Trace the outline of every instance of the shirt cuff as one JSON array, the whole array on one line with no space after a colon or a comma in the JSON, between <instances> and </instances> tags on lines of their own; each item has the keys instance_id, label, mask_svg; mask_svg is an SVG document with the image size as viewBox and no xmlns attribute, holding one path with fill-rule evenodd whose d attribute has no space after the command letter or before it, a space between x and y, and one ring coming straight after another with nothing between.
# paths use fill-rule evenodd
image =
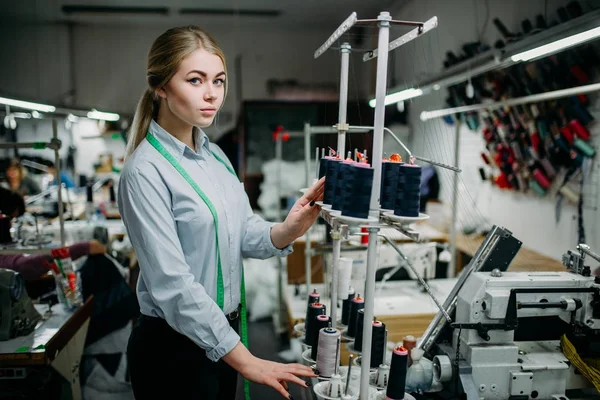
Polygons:
<instances>
[{"instance_id":1,"label":"shirt cuff","mask_svg":"<svg viewBox=\"0 0 600 400\"><path fill-rule=\"evenodd\" d=\"M278 249L273 243L271 237L271 231L272 227L278 223L271 223L265 231L263 239L263 243L265 243L269 252L274 256L281 257L285 257L293 252L293 242L287 246L282 249Z\"/></svg>"},{"instance_id":2,"label":"shirt cuff","mask_svg":"<svg viewBox=\"0 0 600 400\"><path fill-rule=\"evenodd\" d=\"M233 328L229 327L229 330L225 337L211 350L206 352L207 358L214 362L218 361L227 354L240 342L240 338Z\"/></svg>"}]
</instances>

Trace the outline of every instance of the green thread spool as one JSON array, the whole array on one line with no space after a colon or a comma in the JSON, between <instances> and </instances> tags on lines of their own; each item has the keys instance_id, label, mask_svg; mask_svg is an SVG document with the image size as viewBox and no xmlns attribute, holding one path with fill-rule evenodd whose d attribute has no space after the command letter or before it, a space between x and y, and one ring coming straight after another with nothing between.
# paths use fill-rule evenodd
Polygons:
<instances>
[{"instance_id":1,"label":"green thread spool","mask_svg":"<svg viewBox=\"0 0 600 400\"><path fill-rule=\"evenodd\" d=\"M546 192L537 181L533 180L530 180L529 185L530 188L540 196L545 196Z\"/></svg>"},{"instance_id":2,"label":"green thread spool","mask_svg":"<svg viewBox=\"0 0 600 400\"><path fill-rule=\"evenodd\" d=\"M578 138L574 138L574 140L573 145L579 150L586 156L590 158L594 157L595 153L595 151L593 147L592 147L586 142Z\"/></svg>"}]
</instances>

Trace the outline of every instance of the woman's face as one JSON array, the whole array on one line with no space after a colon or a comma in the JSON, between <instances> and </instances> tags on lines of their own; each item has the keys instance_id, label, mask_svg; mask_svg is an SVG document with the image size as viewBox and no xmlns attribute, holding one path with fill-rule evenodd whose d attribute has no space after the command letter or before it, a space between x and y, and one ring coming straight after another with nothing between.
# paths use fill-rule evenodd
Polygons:
<instances>
[{"instance_id":1,"label":"woman's face","mask_svg":"<svg viewBox=\"0 0 600 400\"><path fill-rule=\"evenodd\" d=\"M165 87L157 91L160 97L166 100L167 105L172 113L187 124L203 128L211 125L217 112L220 108L224 99L225 81L226 77L223 63L219 57L202 49L198 49L182 61L177 71Z\"/></svg>"},{"instance_id":2,"label":"woman's face","mask_svg":"<svg viewBox=\"0 0 600 400\"><path fill-rule=\"evenodd\" d=\"M7 178L11 181L19 180L21 176L20 173L19 168L14 166L11 166L7 168L6 173Z\"/></svg>"}]
</instances>

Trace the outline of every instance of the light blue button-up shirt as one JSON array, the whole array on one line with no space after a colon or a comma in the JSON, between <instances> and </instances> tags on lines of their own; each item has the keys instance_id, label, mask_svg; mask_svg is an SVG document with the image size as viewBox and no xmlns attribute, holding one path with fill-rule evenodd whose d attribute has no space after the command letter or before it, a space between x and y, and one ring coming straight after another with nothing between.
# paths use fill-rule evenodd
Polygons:
<instances>
[{"instance_id":1,"label":"light blue button-up shirt","mask_svg":"<svg viewBox=\"0 0 600 400\"><path fill-rule=\"evenodd\" d=\"M242 257L265 259L272 256L285 256L291 252L291 245L282 250L275 248L269 235L272 225L253 213L243 186L211 152L229 162L220 148L211 142L200 129L194 129L196 147L194 151L152 121L149 130L186 170L214 205L219 219L219 240L224 288L224 311L217 306L217 259L213 217L203 201L190 185L175 169L147 140L143 141L129 158L121 175L118 200L120 212L139 261L140 271L137 290L141 313L165 319L173 329L188 337L205 350L208 358L216 362L233 349L240 339L238 335L230 326L225 315L235 310L240 302L240 290Z\"/></svg>"}]
</instances>

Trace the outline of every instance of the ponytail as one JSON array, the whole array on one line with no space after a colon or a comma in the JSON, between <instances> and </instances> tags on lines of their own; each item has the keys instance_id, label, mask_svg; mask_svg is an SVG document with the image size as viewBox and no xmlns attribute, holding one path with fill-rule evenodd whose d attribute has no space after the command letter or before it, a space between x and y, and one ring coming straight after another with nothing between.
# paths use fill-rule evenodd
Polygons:
<instances>
[{"instance_id":1,"label":"ponytail","mask_svg":"<svg viewBox=\"0 0 600 400\"><path fill-rule=\"evenodd\" d=\"M132 154L145 137L148 131L151 122L155 115L155 101L153 92L149 89L147 89L142 96L138 104L130 130L125 154L127 159Z\"/></svg>"}]
</instances>

